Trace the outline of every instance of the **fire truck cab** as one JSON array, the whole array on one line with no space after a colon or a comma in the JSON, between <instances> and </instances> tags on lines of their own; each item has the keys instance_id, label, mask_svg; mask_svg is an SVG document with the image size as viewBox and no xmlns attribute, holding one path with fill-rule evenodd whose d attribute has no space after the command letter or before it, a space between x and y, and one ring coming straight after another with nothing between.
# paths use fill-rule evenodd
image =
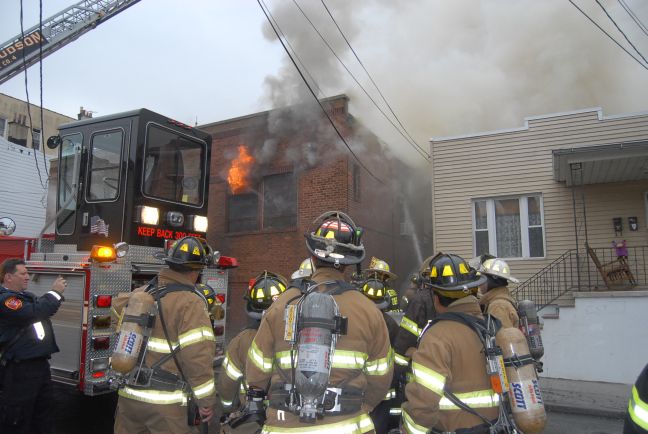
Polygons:
<instances>
[{"instance_id":1,"label":"fire truck cab","mask_svg":"<svg viewBox=\"0 0 648 434\"><path fill-rule=\"evenodd\" d=\"M190 235L205 237L208 223L207 210L211 148L211 136L201 131L145 109L113 115L63 124L58 135L48 139L48 146L59 146L55 233L54 240L41 240L26 262L32 277L29 290L39 295L48 291L57 275L65 276L68 284L61 307L52 319L60 352L52 355L52 379L78 387L84 394L93 395L109 391L106 374L116 335L111 319L111 303L116 295L147 283L163 267L163 262L153 256L175 240ZM227 268L236 265L236 259L222 257L219 265L206 268L201 277L202 282L214 288L220 301L224 302L227 290ZM214 318L214 327L217 338L217 353L222 352L225 317L223 309L222 318Z\"/></svg>"}]
</instances>

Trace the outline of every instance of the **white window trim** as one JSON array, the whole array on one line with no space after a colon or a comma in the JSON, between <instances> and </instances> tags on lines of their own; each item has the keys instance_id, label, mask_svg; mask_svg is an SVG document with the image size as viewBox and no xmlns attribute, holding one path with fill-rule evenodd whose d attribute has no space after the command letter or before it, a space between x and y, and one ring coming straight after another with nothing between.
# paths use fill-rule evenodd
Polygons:
<instances>
[{"instance_id":1,"label":"white window trim","mask_svg":"<svg viewBox=\"0 0 648 434\"><path fill-rule=\"evenodd\" d=\"M497 247L495 218L496 219L494 202L497 200L518 199L519 203L521 231L521 239L522 257L511 257L501 258L508 261L525 260L537 260L546 259L547 255L546 242L546 232L544 214L544 202L542 194L538 193L530 193L528 194L503 196L479 198L474 198L471 200L472 212L472 219L473 255L477 256L476 248L477 246L476 234L477 230L476 225L475 202L486 201L487 223L489 243L489 253L497 256ZM528 222L528 200L521 200L529 197L538 197L540 200L540 209L541 225L535 225L531 227L541 227L543 236L543 251L544 255L540 257L530 257L529 225ZM648 191L645 194L647 219L648 217Z\"/></svg>"}]
</instances>

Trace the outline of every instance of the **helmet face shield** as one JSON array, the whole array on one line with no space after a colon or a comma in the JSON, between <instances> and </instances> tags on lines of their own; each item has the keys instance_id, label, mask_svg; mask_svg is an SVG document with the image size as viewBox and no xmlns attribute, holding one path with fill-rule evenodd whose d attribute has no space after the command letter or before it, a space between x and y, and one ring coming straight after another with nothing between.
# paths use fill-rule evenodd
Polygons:
<instances>
[{"instance_id":1,"label":"helmet face shield","mask_svg":"<svg viewBox=\"0 0 648 434\"><path fill-rule=\"evenodd\" d=\"M347 215L338 211L331 211L323 214L314 220L312 229L305 235L307 247L311 254L324 262L331 263L336 266L343 265L350 265L359 263L364 259L365 253L364 247L361 241L362 229L356 226L352 219Z\"/></svg>"}]
</instances>

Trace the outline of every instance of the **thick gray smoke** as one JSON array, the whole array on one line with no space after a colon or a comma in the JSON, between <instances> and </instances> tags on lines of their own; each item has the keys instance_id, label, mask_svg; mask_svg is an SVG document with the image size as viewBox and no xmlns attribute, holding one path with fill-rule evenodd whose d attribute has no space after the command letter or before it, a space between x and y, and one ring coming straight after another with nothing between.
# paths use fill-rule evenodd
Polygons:
<instances>
[{"instance_id":1,"label":"thick gray smoke","mask_svg":"<svg viewBox=\"0 0 648 434\"><path fill-rule=\"evenodd\" d=\"M429 137L461 134L522 126L524 117L600 106L606 115L648 110L648 72L633 60L565 0L410 0L406 1L324 0L334 17L403 123L419 144L427 150ZM307 78L321 89L320 97L344 93L350 97L351 113L386 141L394 153L410 162L423 161L383 117L341 66L292 1L267 1L276 21L310 74ZM320 2L299 0L297 2L340 57L377 102L379 97L343 40ZM279 73L266 79L266 97L275 108L312 99L288 59ZM616 1L602 0L603 5L641 52L648 57L648 39ZM630 51L630 47L595 2L576 0L577 4ZM648 24L648 2L641 0L624 0L644 22ZM263 31L270 40L276 38L267 25Z\"/></svg>"}]
</instances>

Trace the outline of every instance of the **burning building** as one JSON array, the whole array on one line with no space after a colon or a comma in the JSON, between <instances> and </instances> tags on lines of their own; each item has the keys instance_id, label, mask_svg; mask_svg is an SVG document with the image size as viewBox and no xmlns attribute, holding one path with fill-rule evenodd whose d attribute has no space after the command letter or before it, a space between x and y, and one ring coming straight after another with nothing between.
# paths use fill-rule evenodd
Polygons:
<instances>
[{"instance_id":1,"label":"burning building","mask_svg":"<svg viewBox=\"0 0 648 434\"><path fill-rule=\"evenodd\" d=\"M288 278L308 255L304 237L314 219L326 210L340 210L346 212L364 229L363 242L367 250L364 268L372 256L386 260L400 277L397 290L421 261L421 251L428 254L424 223L429 212L429 186L424 177L406 176L412 171L391 154L376 136L361 126L348 112L348 98L343 95L321 101L330 117L358 159L354 157L335 131L319 106L297 106L269 111L200 126L213 137L209 211L209 239L216 249L239 259L240 267L230 274L230 293L228 299L228 336L233 336L247 321L244 311L244 297L249 280L264 270L280 273ZM418 194L427 199L416 199L418 212L410 212L407 199L412 186L407 179L417 179Z\"/></svg>"}]
</instances>

